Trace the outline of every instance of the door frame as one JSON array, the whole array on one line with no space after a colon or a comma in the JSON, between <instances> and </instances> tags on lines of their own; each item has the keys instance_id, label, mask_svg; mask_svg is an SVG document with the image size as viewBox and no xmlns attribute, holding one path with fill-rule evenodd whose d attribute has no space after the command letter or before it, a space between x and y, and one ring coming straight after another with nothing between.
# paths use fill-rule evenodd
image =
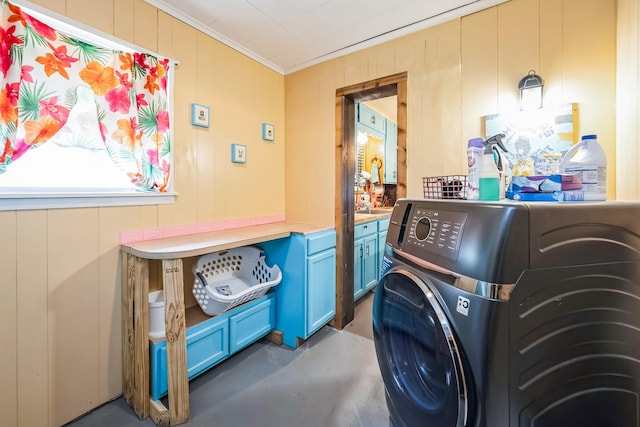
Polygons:
<instances>
[{"instance_id":1,"label":"door frame","mask_svg":"<svg viewBox=\"0 0 640 427\"><path fill-rule=\"evenodd\" d=\"M398 153L397 160L398 166L396 194L398 199L406 197L407 187L406 139L407 133L407 86L408 72L402 72L397 74L341 88L336 90L335 111L336 132L335 149L335 219L337 251L336 258L336 315L332 326L342 329L353 320L355 311L354 290L354 249L355 203L353 179L355 172L355 107L356 103L397 95Z\"/></svg>"}]
</instances>

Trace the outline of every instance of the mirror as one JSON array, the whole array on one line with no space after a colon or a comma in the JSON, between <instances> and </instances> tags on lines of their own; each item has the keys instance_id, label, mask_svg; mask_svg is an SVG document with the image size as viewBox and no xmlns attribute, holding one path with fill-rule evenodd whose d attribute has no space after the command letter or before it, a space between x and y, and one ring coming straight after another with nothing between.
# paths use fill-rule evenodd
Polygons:
<instances>
[{"instance_id":1,"label":"mirror","mask_svg":"<svg viewBox=\"0 0 640 427\"><path fill-rule=\"evenodd\" d=\"M356 209L373 209L378 207L393 206L396 200L397 169L397 96L390 96L356 104L355 118L356 122L355 167L354 186Z\"/></svg>"}]
</instances>

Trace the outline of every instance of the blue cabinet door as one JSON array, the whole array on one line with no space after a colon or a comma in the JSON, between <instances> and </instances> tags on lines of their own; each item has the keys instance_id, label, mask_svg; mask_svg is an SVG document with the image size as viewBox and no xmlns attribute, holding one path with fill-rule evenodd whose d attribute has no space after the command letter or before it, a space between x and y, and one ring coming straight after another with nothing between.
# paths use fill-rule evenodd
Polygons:
<instances>
[{"instance_id":1,"label":"blue cabinet door","mask_svg":"<svg viewBox=\"0 0 640 427\"><path fill-rule=\"evenodd\" d=\"M186 348L188 379L192 379L241 349L249 345L273 330L275 318L275 300L274 295L271 291L264 296L240 305L229 311L208 319L194 326L188 327L186 331ZM168 393L168 372L165 340L150 343L150 375L151 379L150 392L152 399L157 400Z\"/></svg>"},{"instance_id":2,"label":"blue cabinet door","mask_svg":"<svg viewBox=\"0 0 640 427\"><path fill-rule=\"evenodd\" d=\"M357 115L357 121L358 123L379 134L382 135L382 139L384 139L386 123L386 119L382 116L377 113L363 104L358 104Z\"/></svg>"},{"instance_id":3,"label":"blue cabinet door","mask_svg":"<svg viewBox=\"0 0 640 427\"><path fill-rule=\"evenodd\" d=\"M296 233L289 237L260 244L267 255L267 262L278 264L283 272L282 283L275 288L276 300L276 329L283 333L283 343L296 349L302 339L306 339L314 332L332 319L335 315L336 259L336 234L334 228L305 235Z\"/></svg>"},{"instance_id":4,"label":"blue cabinet door","mask_svg":"<svg viewBox=\"0 0 640 427\"><path fill-rule=\"evenodd\" d=\"M354 231L354 301L365 295L366 291L372 288L377 284L378 254L378 223L375 219L367 222L356 224Z\"/></svg>"},{"instance_id":5,"label":"blue cabinet door","mask_svg":"<svg viewBox=\"0 0 640 427\"><path fill-rule=\"evenodd\" d=\"M363 277L364 253L364 239L359 239L354 242L354 300L358 299L364 294Z\"/></svg>"},{"instance_id":6,"label":"blue cabinet door","mask_svg":"<svg viewBox=\"0 0 640 427\"><path fill-rule=\"evenodd\" d=\"M307 262L308 277L307 280L307 296L308 300L307 323L307 336L309 336L332 319L335 315L336 287L336 253L335 249L330 249L308 257Z\"/></svg>"},{"instance_id":7,"label":"blue cabinet door","mask_svg":"<svg viewBox=\"0 0 640 427\"><path fill-rule=\"evenodd\" d=\"M375 234L365 238L363 244L363 249L364 255L363 262L362 285L365 292L373 288L377 284L378 270L378 263L379 263L377 247L378 247L378 238L377 234Z\"/></svg>"},{"instance_id":8,"label":"blue cabinet door","mask_svg":"<svg viewBox=\"0 0 640 427\"><path fill-rule=\"evenodd\" d=\"M231 353L234 353L263 337L275 328L275 320L274 299L270 297L259 303L234 315L229 318L229 348Z\"/></svg>"},{"instance_id":9,"label":"blue cabinet door","mask_svg":"<svg viewBox=\"0 0 640 427\"><path fill-rule=\"evenodd\" d=\"M377 284L378 278L379 260L378 249L378 234L376 233L365 237L354 242L354 300L358 299Z\"/></svg>"},{"instance_id":10,"label":"blue cabinet door","mask_svg":"<svg viewBox=\"0 0 640 427\"><path fill-rule=\"evenodd\" d=\"M187 330L186 338L188 379L190 380L217 363L229 356L228 316L212 318ZM166 340L158 341L150 344L150 378L150 392L152 399L157 400L168 393L168 377L166 347Z\"/></svg>"}]
</instances>

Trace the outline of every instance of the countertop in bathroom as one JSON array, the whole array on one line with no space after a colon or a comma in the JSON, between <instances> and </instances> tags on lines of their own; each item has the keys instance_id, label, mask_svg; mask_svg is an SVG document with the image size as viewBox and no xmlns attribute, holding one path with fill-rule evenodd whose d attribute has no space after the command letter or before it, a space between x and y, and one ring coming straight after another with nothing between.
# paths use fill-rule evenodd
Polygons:
<instances>
[{"instance_id":1,"label":"countertop in bathroom","mask_svg":"<svg viewBox=\"0 0 640 427\"><path fill-rule=\"evenodd\" d=\"M381 218L390 217L393 209L391 206L387 208L377 208L373 209L373 213L355 213L354 218L354 224L357 224L366 222L380 219Z\"/></svg>"}]
</instances>

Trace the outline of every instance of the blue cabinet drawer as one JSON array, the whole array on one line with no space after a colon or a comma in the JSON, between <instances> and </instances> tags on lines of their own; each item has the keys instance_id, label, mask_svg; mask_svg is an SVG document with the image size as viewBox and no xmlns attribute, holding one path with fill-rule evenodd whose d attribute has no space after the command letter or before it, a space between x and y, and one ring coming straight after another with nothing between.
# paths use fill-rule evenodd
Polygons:
<instances>
[{"instance_id":1,"label":"blue cabinet drawer","mask_svg":"<svg viewBox=\"0 0 640 427\"><path fill-rule=\"evenodd\" d=\"M336 234L334 229L321 232L315 233L307 237L307 255L309 256L327 249L334 248L336 245Z\"/></svg>"},{"instance_id":2,"label":"blue cabinet drawer","mask_svg":"<svg viewBox=\"0 0 640 427\"><path fill-rule=\"evenodd\" d=\"M275 298L273 293L269 293L262 297L238 306L229 311L208 319L194 326L187 328L186 334L187 372L189 381L236 352L254 342L274 329L275 323ZM167 394L168 388L166 344L166 340L150 343L150 392L152 399L157 400Z\"/></svg>"},{"instance_id":3,"label":"blue cabinet drawer","mask_svg":"<svg viewBox=\"0 0 640 427\"><path fill-rule=\"evenodd\" d=\"M377 221L370 221L355 225L354 234L354 241L360 238L377 232L378 231L377 226Z\"/></svg>"},{"instance_id":4,"label":"blue cabinet drawer","mask_svg":"<svg viewBox=\"0 0 640 427\"><path fill-rule=\"evenodd\" d=\"M229 322L227 317L220 318L214 317L188 330L186 339L187 355L187 373L190 380L229 355ZM154 400L159 399L166 394L168 389L166 346L166 340L151 344L151 395Z\"/></svg>"},{"instance_id":5,"label":"blue cabinet drawer","mask_svg":"<svg viewBox=\"0 0 640 427\"><path fill-rule=\"evenodd\" d=\"M260 303L229 318L229 330L230 352L232 354L257 340L273 330L275 323L275 304L271 296Z\"/></svg>"}]
</instances>

